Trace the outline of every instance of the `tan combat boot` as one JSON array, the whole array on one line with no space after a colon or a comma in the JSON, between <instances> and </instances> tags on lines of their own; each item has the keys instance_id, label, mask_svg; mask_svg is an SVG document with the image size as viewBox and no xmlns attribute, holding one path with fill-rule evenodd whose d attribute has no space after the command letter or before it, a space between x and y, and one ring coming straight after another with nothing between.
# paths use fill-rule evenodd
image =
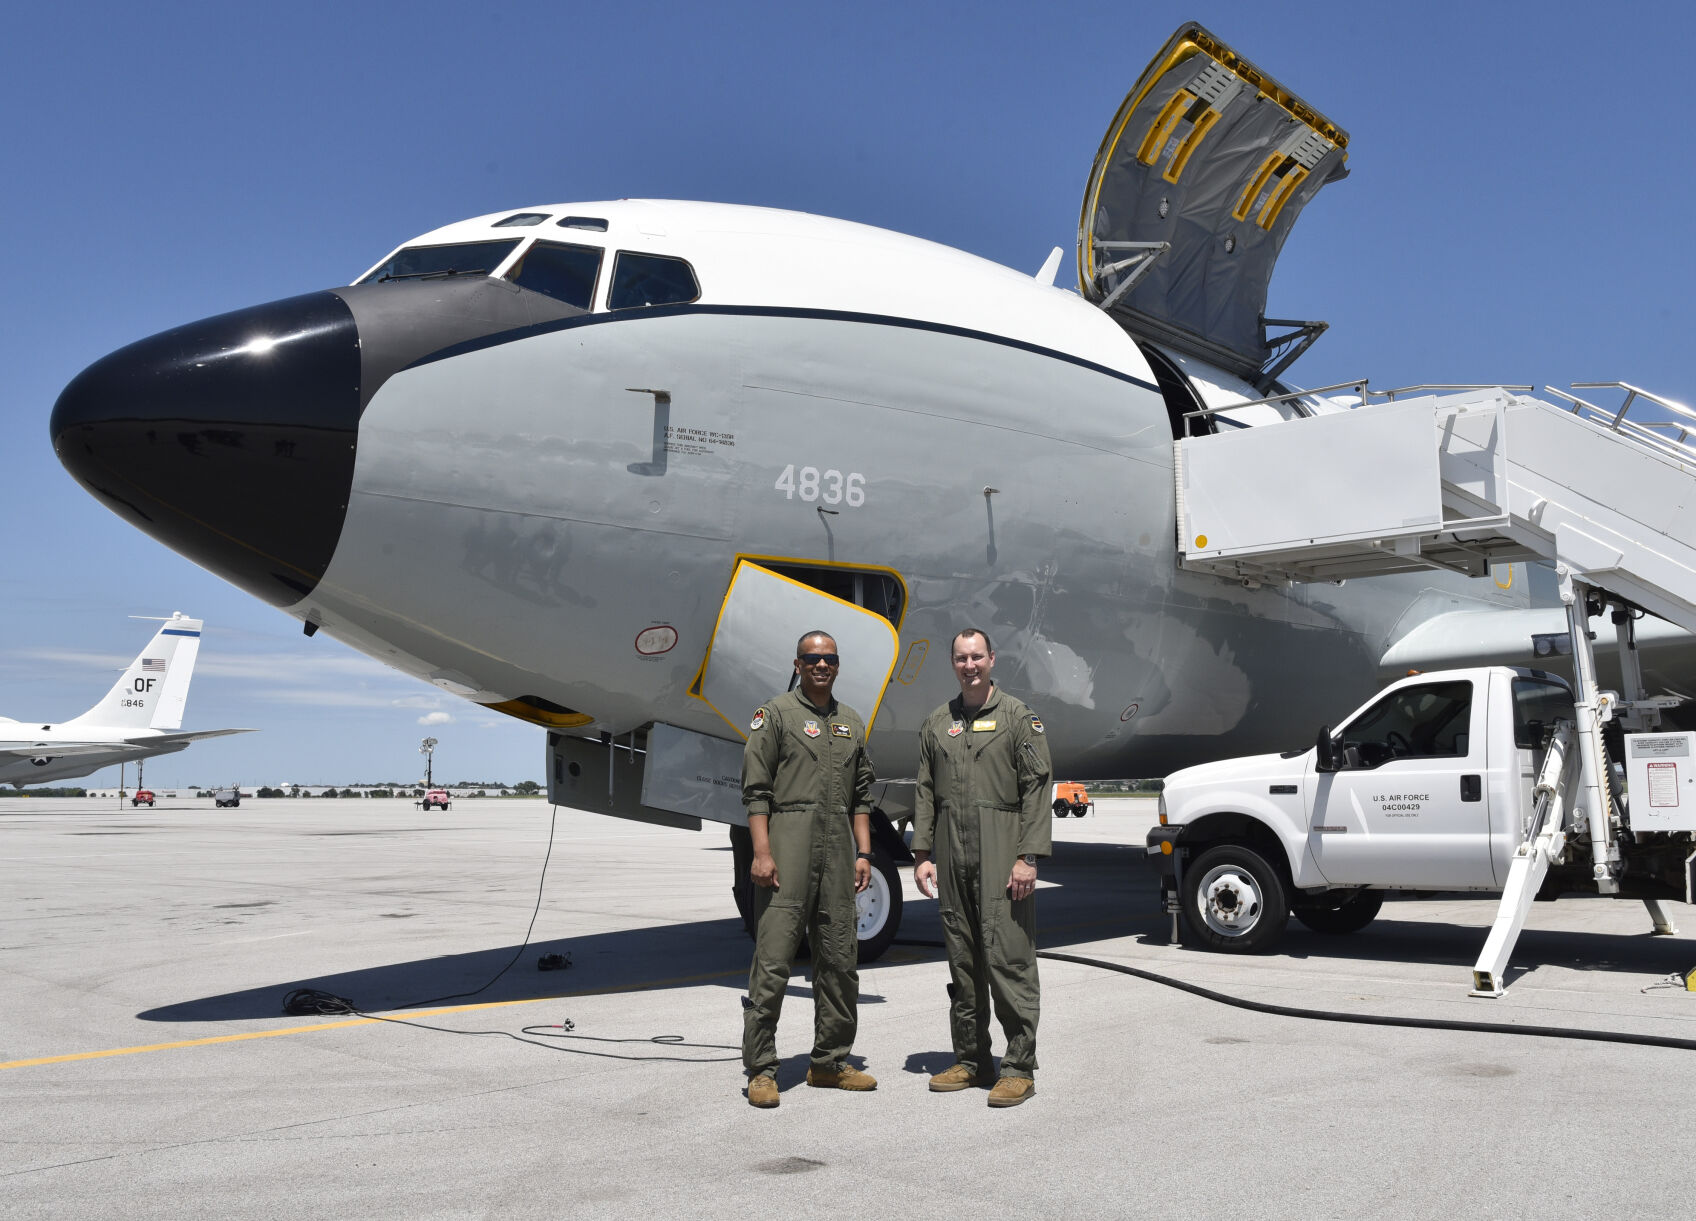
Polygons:
<instances>
[{"instance_id":1,"label":"tan combat boot","mask_svg":"<svg viewBox=\"0 0 1696 1221\"><path fill-rule=\"evenodd\" d=\"M956 1063L942 1073L932 1076L929 1081L929 1089L933 1092L952 1092L967 1089L980 1084L980 1075L962 1064Z\"/></svg>"},{"instance_id":2,"label":"tan combat boot","mask_svg":"<svg viewBox=\"0 0 1696 1221\"><path fill-rule=\"evenodd\" d=\"M843 1065L836 1069L809 1068L806 1081L809 1086L820 1088L832 1088L856 1092L873 1091L877 1084L875 1078L851 1066Z\"/></svg>"},{"instance_id":3,"label":"tan combat boot","mask_svg":"<svg viewBox=\"0 0 1696 1221\"><path fill-rule=\"evenodd\" d=\"M991 1090L988 1099L988 1106L997 1108L1017 1106L1032 1096L1036 1090L1033 1078L1004 1076L999 1079Z\"/></svg>"},{"instance_id":4,"label":"tan combat boot","mask_svg":"<svg viewBox=\"0 0 1696 1221\"><path fill-rule=\"evenodd\" d=\"M780 1100L778 1088L773 1077L767 1074L761 1074L749 1080L746 1093L750 1105L760 1108L774 1108L779 1106Z\"/></svg>"}]
</instances>

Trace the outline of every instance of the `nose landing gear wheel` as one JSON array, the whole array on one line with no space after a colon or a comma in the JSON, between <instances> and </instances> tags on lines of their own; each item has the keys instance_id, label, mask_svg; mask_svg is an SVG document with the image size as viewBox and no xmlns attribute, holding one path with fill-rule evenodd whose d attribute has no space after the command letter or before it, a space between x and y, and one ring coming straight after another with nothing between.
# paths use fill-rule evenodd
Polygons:
<instances>
[{"instance_id":1,"label":"nose landing gear wheel","mask_svg":"<svg viewBox=\"0 0 1696 1221\"><path fill-rule=\"evenodd\" d=\"M903 903L900 876L892 861L880 850L874 850L870 886L856 896L859 963L873 962L884 953L893 942L901 922Z\"/></svg>"}]
</instances>

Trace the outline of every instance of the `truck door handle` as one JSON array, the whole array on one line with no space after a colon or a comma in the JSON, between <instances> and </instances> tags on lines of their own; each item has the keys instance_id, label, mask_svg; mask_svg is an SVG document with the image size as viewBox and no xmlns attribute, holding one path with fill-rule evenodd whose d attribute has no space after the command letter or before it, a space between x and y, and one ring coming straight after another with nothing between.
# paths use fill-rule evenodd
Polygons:
<instances>
[{"instance_id":1,"label":"truck door handle","mask_svg":"<svg viewBox=\"0 0 1696 1221\"><path fill-rule=\"evenodd\" d=\"M1482 793L1481 776L1476 774L1462 774L1460 778L1460 793L1462 802L1476 802L1481 801Z\"/></svg>"}]
</instances>

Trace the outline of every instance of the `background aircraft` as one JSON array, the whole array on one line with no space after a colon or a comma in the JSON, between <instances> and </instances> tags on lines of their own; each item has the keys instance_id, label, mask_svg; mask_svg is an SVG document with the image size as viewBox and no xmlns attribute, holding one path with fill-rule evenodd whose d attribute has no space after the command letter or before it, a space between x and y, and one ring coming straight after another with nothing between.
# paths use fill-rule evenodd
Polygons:
<instances>
[{"instance_id":1,"label":"background aircraft","mask_svg":"<svg viewBox=\"0 0 1696 1221\"><path fill-rule=\"evenodd\" d=\"M176 614L167 619L102 700L75 719L55 724L24 723L0 716L0 782L18 786L86 775L106 766L181 751L196 740L247 732L243 729L179 732L198 652L203 622Z\"/></svg>"}]
</instances>

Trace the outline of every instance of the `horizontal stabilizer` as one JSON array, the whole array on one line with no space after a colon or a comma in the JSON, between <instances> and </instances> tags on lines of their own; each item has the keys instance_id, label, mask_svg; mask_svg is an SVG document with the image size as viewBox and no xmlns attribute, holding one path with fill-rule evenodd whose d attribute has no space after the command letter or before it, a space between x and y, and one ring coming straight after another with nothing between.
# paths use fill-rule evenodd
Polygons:
<instances>
[{"instance_id":1,"label":"horizontal stabilizer","mask_svg":"<svg viewBox=\"0 0 1696 1221\"><path fill-rule=\"evenodd\" d=\"M1425 671L1491 665L1529 666L1565 673L1570 672L1570 644L1565 609L1559 606L1543 608L1510 608L1450 611L1425 620L1396 639L1381 656L1380 672L1399 676L1411 670ZM1696 671L1696 636L1651 615L1635 623L1635 644L1650 688L1688 693L1678 678ZM1614 624L1600 618L1594 622L1596 656L1604 671L1612 671L1617 646Z\"/></svg>"},{"instance_id":2,"label":"horizontal stabilizer","mask_svg":"<svg viewBox=\"0 0 1696 1221\"><path fill-rule=\"evenodd\" d=\"M251 728L230 728L206 731L165 733L138 740L136 745L153 745L179 743L185 744L200 740L224 736L258 731Z\"/></svg>"},{"instance_id":3,"label":"horizontal stabilizer","mask_svg":"<svg viewBox=\"0 0 1696 1221\"><path fill-rule=\"evenodd\" d=\"M140 743L72 742L43 741L34 743L26 742L11 742L0 744L0 757L22 757L26 758L47 757L55 758L100 755L113 755L111 762L120 762L118 757L144 753L147 747Z\"/></svg>"}]
</instances>

